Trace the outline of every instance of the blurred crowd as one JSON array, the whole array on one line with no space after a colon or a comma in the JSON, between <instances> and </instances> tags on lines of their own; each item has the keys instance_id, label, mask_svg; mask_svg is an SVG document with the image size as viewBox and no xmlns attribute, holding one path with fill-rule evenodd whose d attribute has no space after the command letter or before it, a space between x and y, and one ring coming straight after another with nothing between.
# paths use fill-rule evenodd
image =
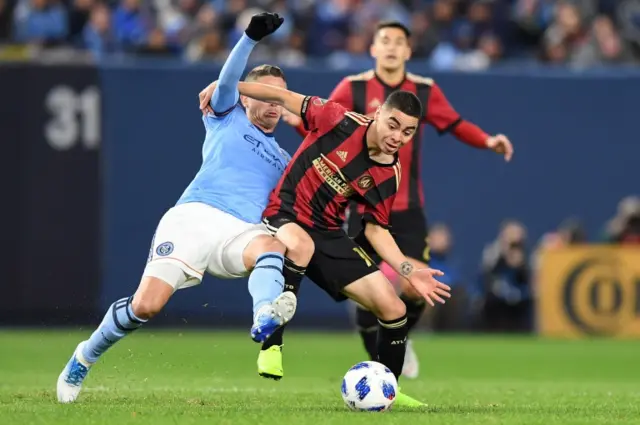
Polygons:
<instances>
[{"instance_id":1,"label":"blurred crowd","mask_svg":"<svg viewBox=\"0 0 640 425\"><path fill-rule=\"evenodd\" d=\"M477 275L472 277L463 276L457 264L452 234L445 224L436 224L431 228L429 238L431 257L430 266L445 272L444 280L452 289L453 296L446 304L435 309L428 309L424 319L428 328L437 331L476 330L487 331L509 331L520 332L533 330L533 310L536 290L535 279L540 251L588 243L640 245L640 197L630 196L621 200L613 217L606 223L598 240L589 240L580 219L570 218L559 224L558 228L542 236L540 240L532 244L528 237L525 225L517 220L507 220L501 226L495 239L487 244L482 253Z\"/></svg>"},{"instance_id":2,"label":"blurred crowd","mask_svg":"<svg viewBox=\"0 0 640 425\"><path fill-rule=\"evenodd\" d=\"M251 15L262 10L274 11L285 17L285 24L258 48L256 60L268 59L286 66L304 66L321 57L329 67L370 67L368 49L375 24L381 20L397 20L409 26L413 32L414 58L437 69L480 70L495 64L518 60L587 67L609 64L634 63L638 58L640 39L640 0L0 0L0 46L29 46L33 49L85 51L95 58L131 55L180 58L190 61L223 60L242 33Z\"/></svg>"}]
</instances>

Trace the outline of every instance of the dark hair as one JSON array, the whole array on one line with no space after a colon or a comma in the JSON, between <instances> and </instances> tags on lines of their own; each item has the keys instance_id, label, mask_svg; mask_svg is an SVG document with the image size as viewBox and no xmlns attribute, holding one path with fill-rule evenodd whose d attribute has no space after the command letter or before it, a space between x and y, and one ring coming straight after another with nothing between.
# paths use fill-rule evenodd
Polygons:
<instances>
[{"instance_id":1,"label":"dark hair","mask_svg":"<svg viewBox=\"0 0 640 425\"><path fill-rule=\"evenodd\" d=\"M254 81L260 77L269 76L277 77L281 78L286 81L284 73L280 67L273 65L263 64L265 65L260 65L254 68L249 72L245 78L245 81Z\"/></svg>"},{"instance_id":2,"label":"dark hair","mask_svg":"<svg viewBox=\"0 0 640 425\"><path fill-rule=\"evenodd\" d=\"M420 119L422 116L422 105L418 97L413 93L406 91L398 90L389 95L385 101L384 106L401 111L405 114Z\"/></svg>"},{"instance_id":3,"label":"dark hair","mask_svg":"<svg viewBox=\"0 0 640 425\"><path fill-rule=\"evenodd\" d=\"M401 23L402 22L394 21L383 21L378 23L375 30L375 32L376 36L378 32L383 29L388 28L395 28L400 30L403 31L407 39L411 38L411 32L408 27Z\"/></svg>"}]
</instances>

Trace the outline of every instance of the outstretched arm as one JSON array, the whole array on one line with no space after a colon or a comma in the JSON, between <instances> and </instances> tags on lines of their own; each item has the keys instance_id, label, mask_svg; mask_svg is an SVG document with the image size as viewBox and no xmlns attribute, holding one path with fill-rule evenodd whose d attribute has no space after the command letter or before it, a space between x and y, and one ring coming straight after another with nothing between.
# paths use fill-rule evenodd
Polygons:
<instances>
[{"instance_id":1,"label":"outstretched arm","mask_svg":"<svg viewBox=\"0 0 640 425\"><path fill-rule=\"evenodd\" d=\"M310 131L317 131L323 133L331 129L341 121L347 111L344 107L335 102L326 100L316 96L307 96L278 87L258 83L248 82L241 82L238 87L241 94L254 99L280 105L292 114L301 117L305 130Z\"/></svg>"},{"instance_id":2,"label":"outstretched arm","mask_svg":"<svg viewBox=\"0 0 640 425\"><path fill-rule=\"evenodd\" d=\"M342 80L335 88L328 99L343 106L348 110L353 110L351 80L347 77ZM290 118L283 116L284 120L295 128L298 133L304 138L309 132L304 128L304 124L301 119L294 117L295 118Z\"/></svg>"},{"instance_id":3,"label":"outstretched arm","mask_svg":"<svg viewBox=\"0 0 640 425\"><path fill-rule=\"evenodd\" d=\"M261 101L277 104L282 106L290 112L298 116L301 116L302 106L305 99L304 95L281 88L264 84L252 82L240 82L238 85L238 89L242 95Z\"/></svg>"},{"instance_id":4,"label":"outstretched arm","mask_svg":"<svg viewBox=\"0 0 640 425\"><path fill-rule=\"evenodd\" d=\"M417 270L401 251L394 239L389 230L375 223L367 222L365 226L365 236L371 245L381 258L388 264L401 276L405 278L422 297L433 307L435 302L444 304L445 300L441 297L450 298L450 287L438 281L435 277L444 275L441 271L429 268L425 269Z\"/></svg>"},{"instance_id":5,"label":"outstretched arm","mask_svg":"<svg viewBox=\"0 0 640 425\"><path fill-rule=\"evenodd\" d=\"M237 85L247 64L248 60L253 48L261 39L277 30L281 26L283 19L278 14L268 13L261 13L253 16L244 33L230 54L220 74L217 85L211 97L210 106L216 115L223 115L231 110L237 104L239 96Z\"/></svg>"},{"instance_id":6,"label":"outstretched arm","mask_svg":"<svg viewBox=\"0 0 640 425\"><path fill-rule=\"evenodd\" d=\"M221 71L217 85L211 98L211 107L216 115L223 115L231 109L237 104L239 98L238 87L239 82L253 48L258 43L244 34L231 52Z\"/></svg>"},{"instance_id":7,"label":"outstretched arm","mask_svg":"<svg viewBox=\"0 0 640 425\"><path fill-rule=\"evenodd\" d=\"M413 267L405 255L401 251L394 239L389 230L373 222L366 222L364 231L365 237L384 262L388 264L400 275L406 278L414 271Z\"/></svg>"},{"instance_id":8,"label":"outstretched arm","mask_svg":"<svg viewBox=\"0 0 640 425\"><path fill-rule=\"evenodd\" d=\"M457 139L470 146L483 149L490 149L500 154L504 155L506 161L510 161L513 154L513 148L509 139L505 136L500 134L493 136L489 135L476 125L468 121L462 119L451 105L438 85L434 83L431 88L430 94L427 103L425 120L435 127L441 134L449 132L453 134Z\"/></svg>"},{"instance_id":9,"label":"outstretched arm","mask_svg":"<svg viewBox=\"0 0 640 425\"><path fill-rule=\"evenodd\" d=\"M328 130L338 123L344 116L346 109L337 103L314 96L307 96L281 88L269 85L253 82L239 82L238 87L239 93L250 98L283 106L290 113L302 118L302 121L307 131L321 130ZM213 91L217 89L218 81L212 83L199 94L200 104L200 108L204 114L211 112L207 102Z\"/></svg>"}]
</instances>

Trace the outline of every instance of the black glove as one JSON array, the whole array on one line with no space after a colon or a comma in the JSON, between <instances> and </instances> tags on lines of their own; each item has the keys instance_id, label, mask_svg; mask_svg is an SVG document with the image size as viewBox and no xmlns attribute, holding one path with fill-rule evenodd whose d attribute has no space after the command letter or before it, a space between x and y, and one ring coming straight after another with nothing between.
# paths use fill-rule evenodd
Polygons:
<instances>
[{"instance_id":1,"label":"black glove","mask_svg":"<svg viewBox=\"0 0 640 425\"><path fill-rule=\"evenodd\" d=\"M285 19L274 13L263 12L252 16L251 20L245 32L248 37L255 41L259 41L266 36L271 34L277 30L282 24Z\"/></svg>"}]
</instances>

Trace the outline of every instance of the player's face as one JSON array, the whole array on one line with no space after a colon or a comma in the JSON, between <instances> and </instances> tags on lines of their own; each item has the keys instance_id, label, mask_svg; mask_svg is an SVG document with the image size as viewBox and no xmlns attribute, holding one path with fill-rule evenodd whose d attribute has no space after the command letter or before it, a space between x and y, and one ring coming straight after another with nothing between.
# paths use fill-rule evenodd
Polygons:
<instances>
[{"instance_id":1,"label":"player's face","mask_svg":"<svg viewBox=\"0 0 640 425\"><path fill-rule=\"evenodd\" d=\"M278 123L282 114L282 106L272 103L264 102L249 98L243 96L242 101L244 107L251 122L266 131L272 131ZM286 88L286 83L282 78L271 76L264 76L256 79L255 82L279 87Z\"/></svg>"},{"instance_id":2,"label":"player's face","mask_svg":"<svg viewBox=\"0 0 640 425\"><path fill-rule=\"evenodd\" d=\"M377 110L375 119L377 134L377 140L378 148L385 154L391 155L396 153L400 148L408 143L416 133L419 123L418 118L410 116L396 109L389 108L382 106Z\"/></svg>"},{"instance_id":3,"label":"player's face","mask_svg":"<svg viewBox=\"0 0 640 425\"><path fill-rule=\"evenodd\" d=\"M405 34L401 29L395 28L383 28L376 33L370 51L371 55L382 68L389 70L395 70L404 66L405 62L409 60L411 55L411 51L408 40Z\"/></svg>"}]
</instances>

